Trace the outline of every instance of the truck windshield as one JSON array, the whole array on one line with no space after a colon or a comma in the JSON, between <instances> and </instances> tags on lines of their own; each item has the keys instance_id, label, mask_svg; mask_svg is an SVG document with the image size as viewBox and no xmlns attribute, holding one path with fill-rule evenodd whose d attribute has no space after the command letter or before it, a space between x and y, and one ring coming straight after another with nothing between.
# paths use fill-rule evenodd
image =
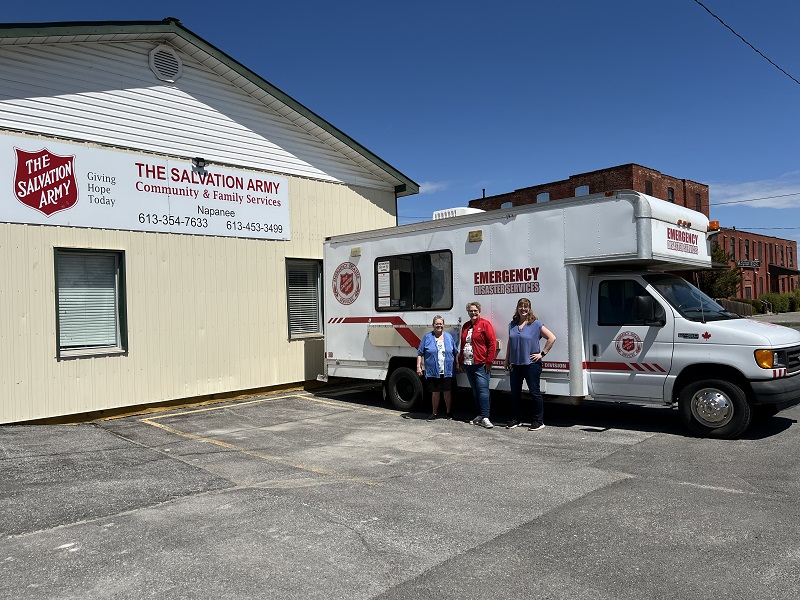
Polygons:
<instances>
[{"instance_id":1,"label":"truck windshield","mask_svg":"<svg viewBox=\"0 0 800 600\"><path fill-rule=\"evenodd\" d=\"M741 318L738 314L729 312L697 288L682 278L673 275L661 274L644 275L645 280L686 319L694 321L706 322Z\"/></svg>"}]
</instances>

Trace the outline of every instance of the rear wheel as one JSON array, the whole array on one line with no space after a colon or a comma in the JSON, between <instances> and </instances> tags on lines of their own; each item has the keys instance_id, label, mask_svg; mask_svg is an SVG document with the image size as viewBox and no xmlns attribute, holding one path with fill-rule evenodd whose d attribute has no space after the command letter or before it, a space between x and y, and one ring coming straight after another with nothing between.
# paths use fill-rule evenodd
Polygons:
<instances>
[{"instance_id":1,"label":"rear wheel","mask_svg":"<svg viewBox=\"0 0 800 600\"><path fill-rule=\"evenodd\" d=\"M692 383L683 388L679 396L679 410L683 422L693 433L707 437L730 439L737 437L743 433L751 423L753 411L744 391L738 386L732 383L720 380L706 380Z\"/></svg>"},{"instance_id":2,"label":"rear wheel","mask_svg":"<svg viewBox=\"0 0 800 600\"><path fill-rule=\"evenodd\" d=\"M387 396L390 401L397 409L405 411L411 411L420 406L422 402L424 393L422 382L416 372L409 368L405 367L398 367L391 374L386 385L386 390Z\"/></svg>"}]
</instances>

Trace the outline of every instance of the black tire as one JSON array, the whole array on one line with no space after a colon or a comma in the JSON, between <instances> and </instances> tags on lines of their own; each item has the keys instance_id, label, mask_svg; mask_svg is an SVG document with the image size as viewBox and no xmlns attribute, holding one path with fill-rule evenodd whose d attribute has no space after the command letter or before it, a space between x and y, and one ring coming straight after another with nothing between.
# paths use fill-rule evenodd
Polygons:
<instances>
[{"instance_id":1,"label":"black tire","mask_svg":"<svg viewBox=\"0 0 800 600\"><path fill-rule=\"evenodd\" d=\"M734 439L743 433L749 426L753 417L753 409L744 391L735 384L720 380L706 380L690 383L681 390L679 397L679 410L682 421L692 432L700 436L723 439Z\"/></svg>"},{"instance_id":2,"label":"black tire","mask_svg":"<svg viewBox=\"0 0 800 600\"><path fill-rule=\"evenodd\" d=\"M422 382L416 372L409 368L405 367L398 367L391 374L388 379L386 386L387 397L393 406L402 411L412 411L421 405L423 400L424 391Z\"/></svg>"}]
</instances>

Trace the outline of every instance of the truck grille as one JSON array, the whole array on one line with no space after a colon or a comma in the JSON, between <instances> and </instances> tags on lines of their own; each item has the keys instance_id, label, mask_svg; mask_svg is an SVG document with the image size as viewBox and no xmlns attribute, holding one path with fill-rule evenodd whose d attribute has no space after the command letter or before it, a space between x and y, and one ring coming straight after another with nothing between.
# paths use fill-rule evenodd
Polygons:
<instances>
[{"instance_id":1,"label":"truck grille","mask_svg":"<svg viewBox=\"0 0 800 600\"><path fill-rule=\"evenodd\" d=\"M787 374L792 374L800 372L800 346L796 346L791 348L786 349L786 356Z\"/></svg>"}]
</instances>

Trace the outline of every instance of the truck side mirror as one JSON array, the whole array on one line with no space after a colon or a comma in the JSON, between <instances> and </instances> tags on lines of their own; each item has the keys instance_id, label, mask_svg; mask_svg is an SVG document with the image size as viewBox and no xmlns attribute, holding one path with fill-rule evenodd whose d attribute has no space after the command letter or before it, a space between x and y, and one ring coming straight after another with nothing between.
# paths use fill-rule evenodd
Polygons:
<instances>
[{"instance_id":1,"label":"truck side mirror","mask_svg":"<svg viewBox=\"0 0 800 600\"><path fill-rule=\"evenodd\" d=\"M644 325L653 326L664 326L666 323L666 316L663 308L652 296L646 295L635 297L634 310L634 318L638 321L642 321Z\"/></svg>"}]
</instances>

